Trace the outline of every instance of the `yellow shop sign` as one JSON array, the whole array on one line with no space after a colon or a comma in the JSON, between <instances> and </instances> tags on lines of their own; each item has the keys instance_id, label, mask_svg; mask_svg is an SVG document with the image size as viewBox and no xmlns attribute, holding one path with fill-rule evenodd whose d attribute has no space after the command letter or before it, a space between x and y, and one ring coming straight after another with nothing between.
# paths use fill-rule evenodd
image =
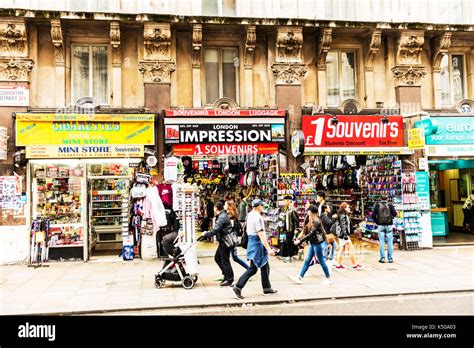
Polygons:
<instances>
[{"instance_id":1,"label":"yellow shop sign","mask_svg":"<svg viewBox=\"0 0 474 348\"><path fill-rule=\"evenodd\" d=\"M138 145L154 145L154 115L144 114L107 115L103 114L98 115L72 114L38 114L18 113L16 116L16 146L45 145Z\"/></svg>"}]
</instances>

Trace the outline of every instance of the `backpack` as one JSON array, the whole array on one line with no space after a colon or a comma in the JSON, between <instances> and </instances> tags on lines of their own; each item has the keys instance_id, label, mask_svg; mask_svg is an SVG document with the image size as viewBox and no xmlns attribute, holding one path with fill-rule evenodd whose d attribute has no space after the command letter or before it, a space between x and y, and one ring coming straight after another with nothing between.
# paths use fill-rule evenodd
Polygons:
<instances>
[{"instance_id":1,"label":"backpack","mask_svg":"<svg viewBox=\"0 0 474 348\"><path fill-rule=\"evenodd\" d=\"M331 225L330 229L330 233L331 233L338 236L339 238L341 235L341 229L339 219L335 219L337 220Z\"/></svg>"},{"instance_id":2,"label":"backpack","mask_svg":"<svg viewBox=\"0 0 474 348\"><path fill-rule=\"evenodd\" d=\"M377 219L378 217L378 224L381 225L391 225L393 221L392 216L390 210L390 206L389 208L388 204L382 204L382 202L379 206L378 214Z\"/></svg>"},{"instance_id":3,"label":"backpack","mask_svg":"<svg viewBox=\"0 0 474 348\"><path fill-rule=\"evenodd\" d=\"M347 164L351 167L353 167L357 166L356 157L352 155L348 155L346 156L346 160Z\"/></svg>"},{"instance_id":4,"label":"backpack","mask_svg":"<svg viewBox=\"0 0 474 348\"><path fill-rule=\"evenodd\" d=\"M332 163L332 156L325 156L325 166L324 170L327 171L331 171L333 170Z\"/></svg>"}]
</instances>

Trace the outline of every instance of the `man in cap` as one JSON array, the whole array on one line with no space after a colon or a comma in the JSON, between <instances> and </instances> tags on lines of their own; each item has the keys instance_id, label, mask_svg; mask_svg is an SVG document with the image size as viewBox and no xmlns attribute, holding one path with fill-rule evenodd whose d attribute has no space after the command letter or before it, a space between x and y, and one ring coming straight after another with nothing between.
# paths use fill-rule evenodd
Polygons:
<instances>
[{"instance_id":1,"label":"man in cap","mask_svg":"<svg viewBox=\"0 0 474 348\"><path fill-rule=\"evenodd\" d=\"M268 255L274 256L274 252L270 247L268 243L263 219L261 215L263 213L265 204L262 200L257 198L252 203L253 210L247 215L246 229L248 237L247 252L247 259L250 260L250 266L244 273L233 288L234 295L238 299L243 299L241 292L250 278L256 274L259 268L260 269L263 292L264 295L269 295L277 293L277 290L272 289L269 278L270 270L269 259Z\"/></svg>"}]
</instances>

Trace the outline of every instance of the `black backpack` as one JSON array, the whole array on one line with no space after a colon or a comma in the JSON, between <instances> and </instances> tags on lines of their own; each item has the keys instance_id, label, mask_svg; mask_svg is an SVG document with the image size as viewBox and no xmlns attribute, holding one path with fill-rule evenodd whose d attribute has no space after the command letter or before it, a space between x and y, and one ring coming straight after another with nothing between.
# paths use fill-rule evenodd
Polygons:
<instances>
[{"instance_id":1,"label":"black backpack","mask_svg":"<svg viewBox=\"0 0 474 348\"><path fill-rule=\"evenodd\" d=\"M387 204L382 204L382 202L379 206L378 213L378 224L381 225L391 225L393 222L392 214L391 214L389 205Z\"/></svg>"}]
</instances>

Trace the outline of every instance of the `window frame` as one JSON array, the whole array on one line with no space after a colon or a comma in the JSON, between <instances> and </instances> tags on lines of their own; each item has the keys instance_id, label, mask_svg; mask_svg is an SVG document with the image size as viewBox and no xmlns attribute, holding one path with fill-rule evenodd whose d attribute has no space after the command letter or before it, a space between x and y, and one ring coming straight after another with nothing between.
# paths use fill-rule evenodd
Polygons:
<instances>
[{"instance_id":1,"label":"window frame","mask_svg":"<svg viewBox=\"0 0 474 348\"><path fill-rule=\"evenodd\" d=\"M329 94L326 95L326 103L328 107L339 107L345 100L349 99L353 99L358 100L359 90L358 92L359 86L359 82L358 75L359 71L358 66L359 62L358 57L358 48L337 49L332 49L327 53L335 52L337 53L338 65L337 69L339 78L338 80L339 98L339 104L335 105L328 103L329 98ZM342 61L341 57L342 53L354 53L354 91L355 93L353 98L348 98L344 99L340 81L341 81L342 77ZM326 91L329 90L328 86L327 67L326 70Z\"/></svg>"},{"instance_id":2,"label":"window frame","mask_svg":"<svg viewBox=\"0 0 474 348\"><path fill-rule=\"evenodd\" d=\"M456 106L458 102L467 98L468 92L468 86L467 79L468 81L467 68L467 61L466 52L461 52L453 51L446 54L448 58L449 87L449 104L444 104L442 94L441 97L441 104L442 108L452 108ZM463 90L463 94L460 100L454 100L454 92L453 75L452 56L462 56L463 69L462 74L463 72L463 79L462 84ZM442 81L440 81L441 85L441 94L442 92Z\"/></svg>"},{"instance_id":3,"label":"window frame","mask_svg":"<svg viewBox=\"0 0 474 348\"><path fill-rule=\"evenodd\" d=\"M72 104L76 104L77 100L75 100L74 91L74 62L73 58L74 52L75 47L82 46L88 46L89 48L89 95L82 97L90 97L95 98L99 105L104 106L110 106L110 83L111 73L110 69L111 55L110 48L110 44L106 43L86 43L74 42L76 43L71 43L70 60L71 67L70 71L71 81L71 91L70 95ZM106 62L107 69L106 90L107 101L104 104L99 101L92 95L93 91L93 52L92 47L105 47L107 51L107 64ZM81 97L77 98L80 99Z\"/></svg>"},{"instance_id":4,"label":"window frame","mask_svg":"<svg viewBox=\"0 0 474 348\"><path fill-rule=\"evenodd\" d=\"M205 83L202 85L203 105L207 106L211 106L215 101L211 103L207 103L207 87L206 70L205 51L209 49L214 49L218 51L219 79L218 83L219 89L218 95L219 95L218 99L224 98L223 91L223 50L227 49L231 49L235 50L237 58L241 61L240 56L240 52L239 47L235 46L217 46L212 45L204 47L203 58L202 70L203 74L202 79ZM236 96L236 100L233 100L240 106L240 71L241 63L235 68L236 82L235 80Z\"/></svg>"}]
</instances>

